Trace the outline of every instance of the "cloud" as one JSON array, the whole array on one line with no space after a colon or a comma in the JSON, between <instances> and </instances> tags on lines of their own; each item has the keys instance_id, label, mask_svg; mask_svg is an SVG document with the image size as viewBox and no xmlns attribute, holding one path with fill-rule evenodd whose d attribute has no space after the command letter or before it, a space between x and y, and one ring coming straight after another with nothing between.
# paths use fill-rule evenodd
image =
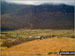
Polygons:
<instances>
[{"instance_id":1,"label":"cloud","mask_svg":"<svg viewBox=\"0 0 75 56\"><path fill-rule=\"evenodd\" d=\"M44 3L52 3L57 4L62 3L71 5L75 5L75 1L73 0L5 0L8 2L12 3L25 4L29 4L38 5Z\"/></svg>"}]
</instances>

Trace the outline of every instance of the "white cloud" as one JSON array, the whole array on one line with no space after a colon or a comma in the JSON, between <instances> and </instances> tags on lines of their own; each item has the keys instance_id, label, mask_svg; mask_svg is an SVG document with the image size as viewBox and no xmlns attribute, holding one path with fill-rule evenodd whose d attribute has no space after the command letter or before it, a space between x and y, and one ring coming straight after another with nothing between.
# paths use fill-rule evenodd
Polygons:
<instances>
[{"instance_id":1,"label":"white cloud","mask_svg":"<svg viewBox=\"0 0 75 56\"><path fill-rule=\"evenodd\" d=\"M44 3L54 3L58 4L59 3L63 3L71 5L74 5L75 3L75 1L73 0L5 0L12 3L25 4L32 4L36 5Z\"/></svg>"},{"instance_id":2,"label":"white cloud","mask_svg":"<svg viewBox=\"0 0 75 56\"><path fill-rule=\"evenodd\" d=\"M8 1L12 3L15 2L13 3L24 4L35 4L35 2L33 1Z\"/></svg>"}]
</instances>

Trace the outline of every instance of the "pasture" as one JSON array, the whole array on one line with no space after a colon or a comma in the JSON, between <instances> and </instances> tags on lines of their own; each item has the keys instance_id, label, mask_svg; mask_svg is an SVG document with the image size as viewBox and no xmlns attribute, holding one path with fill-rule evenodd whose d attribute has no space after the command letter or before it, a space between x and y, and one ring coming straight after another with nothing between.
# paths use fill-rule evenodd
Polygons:
<instances>
[{"instance_id":1,"label":"pasture","mask_svg":"<svg viewBox=\"0 0 75 56\"><path fill-rule=\"evenodd\" d=\"M74 39L74 30L59 30L45 29L36 29L32 30L26 29L28 30L24 29L19 29L21 30L8 31L6 31L2 32L1 37L0 41L1 39L1 43L0 43L2 47L0 48L3 50L8 49L8 48L16 45L21 44L25 42L34 41L31 39L27 39L30 38L36 38L38 36L45 36L43 37L48 36L50 37L49 39L51 39L51 37L49 36L54 35L55 37L54 38L60 39L62 37L66 37L70 39ZM38 40L37 38L36 40ZM3 35L3 33L4 33L4 34ZM52 38L53 38L53 37L52 36ZM18 39L19 38L21 39ZM24 39L25 39L25 40L24 41Z\"/></svg>"},{"instance_id":2,"label":"pasture","mask_svg":"<svg viewBox=\"0 0 75 56\"><path fill-rule=\"evenodd\" d=\"M4 33L8 33L9 35L9 37L21 37L26 38L30 36L34 37L38 36L42 36L55 35L61 37L59 36L63 36L72 37L74 34L74 30L57 30L45 29L40 29L30 30L26 29L28 30L20 29L22 30L17 30L13 31L1 32ZM7 37L6 36L6 38L7 38Z\"/></svg>"},{"instance_id":3,"label":"pasture","mask_svg":"<svg viewBox=\"0 0 75 56\"><path fill-rule=\"evenodd\" d=\"M28 42L23 43L9 48L5 50L3 50L1 54L4 55L60 55L58 54L61 48L62 51L74 51L74 40L75 39L66 37L62 37L60 38L52 38L40 40L36 40Z\"/></svg>"}]
</instances>

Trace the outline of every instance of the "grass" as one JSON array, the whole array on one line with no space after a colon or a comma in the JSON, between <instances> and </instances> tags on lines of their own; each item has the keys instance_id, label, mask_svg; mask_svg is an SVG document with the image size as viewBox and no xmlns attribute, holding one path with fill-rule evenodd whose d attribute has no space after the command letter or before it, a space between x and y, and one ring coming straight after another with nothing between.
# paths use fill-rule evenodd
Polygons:
<instances>
[{"instance_id":1,"label":"grass","mask_svg":"<svg viewBox=\"0 0 75 56\"><path fill-rule=\"evenodd\" d=\"M8 33L8 35L2 34L1 36L1 40L0 38L1 42L2 43L0 43L2 47L2 48L0 48L1 49L2 49L2 54L6 53L5 54L11 53L9 54L15 54L15 55L19 53L20 55L29 54L27 55L34 54L40 55L45 54L43 55L47 54L45 55L49 54L47 55L53 54L57 54L60 49L64 51L64 50L67 51L73 51L74 49L74 38L69 38L74 36L74 30L59 30L45 29L38 29L30 30L20 29L22 30L17 30L11 31L1 32L4 33ZM28 42L25 42L24 44L24 40L22 45L21 41L22 43L22 40L20 41L16 41L14 40L18 40L13 38L13 37L17 37L28 38L30 36L34 37L41 36L48 36L49 35L54 35L57 37L53 38L46 39L40 40L36 40ZM8 48L6 45L5 47L6 43L5 45L5 41L8 41L11 42L14 41L16 42L14 43L19 42L20 45L16 46L15 46L12 44L11 44L13 47ZM7 43L7 45L9 45L8 43L8 42ZM11 52L8 51L12 50L11 51Z\"/></svg>"},{"instance_id":2,"label":"grass","mask_svg":"<svg viewBox=\"0 0 75 56\"><path fill-rule=\"evenodd\" d=\"M74 35L74 30L57 30L45 29L41 30L43 29L36 29L34 30L18 30L5 32L3 33L7 33L11 35L9 36L17 37L21 37L26 38L30 36L34 37L44 35L42 36L53 35L51 34L58 36L65 36L70 37Z\"/></svg>"},{"instance_id":3,"label":"grass","mask_svg":"<svg viewBox=\"0 0 75 56\"><path fill-rule=\"evenodd\" d=\"M52 38L40 40L36 40L24 43L18 45L7 49L3 51L2 50L2 55L5 55L3 54L8 55L52 55L53 54L58 55L58 53L60 50L61 49L63 51L74 51L74 40L75 39L66 37L63 37L59 38Z\"/></svg>"}]
</instances>

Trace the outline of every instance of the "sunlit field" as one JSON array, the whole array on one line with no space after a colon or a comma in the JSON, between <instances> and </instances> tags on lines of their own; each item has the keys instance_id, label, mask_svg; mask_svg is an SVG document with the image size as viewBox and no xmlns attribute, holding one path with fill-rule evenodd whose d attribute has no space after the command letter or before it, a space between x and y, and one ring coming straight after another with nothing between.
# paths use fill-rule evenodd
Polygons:
<instances>
[{"instance_id":1,"label":"sunlit field","mask_svg":"<svg viewBox=\"0 0 75 56\"><path fill-rule=\"evenodd\" d=\"M54 30L46 29L42 29L30 30L26 30L22 29L20 30L10 31L4 32L2 33L7 33L11 35L9 36L18 37L16 36L26 38L30 36L34 37L44 35L42 36L52 35L53 34L57 36L65 36L70 37L74 35L74 31L72 30Z\"/></svg>"},{"instance_id":2,"label":"sunlit field","mask_svg":"<svg viewBox=\"0 0 75 56\"><path fill-rule=\"evenodd\" d=\"M58 55L61 48L62 51L74 51L74 30L58 30L44 29L40 29L30 30L20 29L22 30L18 30L10 31L2 32L1 39L1 43L0 43L2 47L1 49L2 51L2 55ZM29 38L31 35L31 38L34 38L38 36L51 36L49 35L54 35L54 37L47 38L40 40L41 39L36 39L31 41L27 41L23 40L25 38ZM24 38L22 39L20 40L16 39L20 37L20 38Z\"/></svg>"}]
</instances>

